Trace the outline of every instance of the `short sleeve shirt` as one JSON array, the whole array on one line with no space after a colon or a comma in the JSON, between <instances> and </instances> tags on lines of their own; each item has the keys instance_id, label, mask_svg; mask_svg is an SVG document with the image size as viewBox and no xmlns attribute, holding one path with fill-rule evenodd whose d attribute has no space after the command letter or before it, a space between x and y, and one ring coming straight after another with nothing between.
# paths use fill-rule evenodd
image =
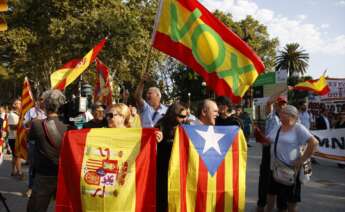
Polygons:
<instances>
[{"instance_id":1,"label":"short sleeve shirt","mask_svg":"<svg viewBox=\"0 0 345 212\"><path fill-rule=\"evenodd\" d=\"M265 135L267 136L273 129L278 128L281 124L281 123L277 114L275 110L274 110L269 114L268 114L266 119L265 126Z\"/></svg>"},{"instance_id":2,"label":"short sleeve shirt","mask_svg":"<svg viewBox=\"0 0 345 212\"><path fill-rule=\"evenodd\" d=\"M8 125L17 125L19 121L19 115L16 113L12 111L11 111L8 116ZM8 138L11 139L16 139L16 130L13 130L9 129L9 133Z\"/></svg>"},{"instance_id":3,"label":"short sleeve shirt","mask_svg":"<svg viewBox=\"0 0 345 212\"><path fill-rule=\"evenodd\" d=\"M167 110L167 107L161 103L157 111L155 111L153 107L152 107L145 101L144 100L144 105L140 114L141 118L141 123L143 128L149 128L154 127L154 126L165 114Z\"/></svg>"},{"instance_id":4,"label":"short sleeve shirt","mask_svg":"<svg viewBox=\"0 0 345 212\"><path fill-rule=\"evenodd\" d=\"M287 132L280 131L279 138L278 138L276 150L278 159L289 165L292 165L295 160L301 156L300 152L300 148L307 143L308 140L313 136L308 129L305 128L302 124L298 123L296 123L294 127ZM271 154L273 158L274 156L274 146L275 140L279 126L278 126L269 133L268 138L270 140L271 144Z\"/></svg>"}]
</instances>

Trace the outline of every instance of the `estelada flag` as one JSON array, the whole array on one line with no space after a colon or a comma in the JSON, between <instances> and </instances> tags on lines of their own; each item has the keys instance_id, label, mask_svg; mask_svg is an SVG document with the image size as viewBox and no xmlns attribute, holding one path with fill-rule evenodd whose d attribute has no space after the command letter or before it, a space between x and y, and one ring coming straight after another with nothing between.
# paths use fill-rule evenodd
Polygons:
<instances>
[{"instance_id":1,"label":"estelada flag","mask_svg":"<svg viewBox=\"0 0 345 212\"><path fill-rule=\"evenodd\" d=\"M156 211L156 142L154 134L156 129L126 128L104 128L102 129L92 129L74 130L66 132L63 141L60 155L56 204L56 212L103 211Z\"/></svg>"},{"instance_id":2,"label":"estelada flag","mask_svg":"<svg viewBox=\"0 0 345 212\"><path fill-rule=\"evenodd\" d=\"M196 72L202 77L209 87L213 89L217 95L230 97L234 103L239 102L251 84L253 84L259 74L263 72L265 67L260 59L251 48L196 0L162 0L157 15L153 35L153 46L159 50L179 60Z\"/></svg>"},{"instance_id":3,"label":"estelada flag","mask_svg":"<svg viewBox=\"0 0 345 212\"><path fill-rule=\"evenodd\" d=\"M307 80L307 81L296 84L293 88L295 90L309 91L317 95L327 95L330 91L330 87L329 89L328 83L325 77L323 76L316 80Z\"/></svg>"},{"instance_id":4,"label":"estelada flag","mask_svg":"<svg viewBox=\"0 0 345 212\"><path fill-rule=\"evenodd\" d=\"M169 211L196 211L200 212L219 211L244 211L245 203L245 183L247 147L242 130L236 126L202 126L186 126L180 127L176 130L172 153L170 160L168 178L168 207Z\"/></svg>"},{"instance_id":5,"label":"estelada flag","mask_svg":"<svg viewBox=\"0 0 345 212\"><path fill-rule=\"evenodd\" d=\"M35 106L35 104L30 85L27 77L25 77L23 85L23 88L21 98L21 109L18 122L17 129L15 147L15 155L20 158L27 159L27 138L28 130L24 125L24 121L25 115L31 108Z\"/></svg>"},{"instance_id":6,"label":"estelada flag","mask_svg":"<svg viewBox=\"0 0 345 212\"><path fill-rule=\"evenodd\" d=\"M94 102L98 101L102 103L107 106L112 104L112 92L111 81L111 77L109 73L109 68L105 65L97 58L96 59L96 75L97 73L94 95Z\"/></svg>"},{"instance_id":7,"label":"estelada flag","mask_svg":"<svg viewBox=\"0 0 345 212\"><path fill-rule=\"evenodd\" d=\"M87 68L95 59L105 44L106 40L104 37L93 49L92 49L81 59L75 59L71 60L68 62L61 68L54 72L50 75L51 85L52 89L58 89L62 91L70 84L82 74Z\"/></svg>"}]
</instances>

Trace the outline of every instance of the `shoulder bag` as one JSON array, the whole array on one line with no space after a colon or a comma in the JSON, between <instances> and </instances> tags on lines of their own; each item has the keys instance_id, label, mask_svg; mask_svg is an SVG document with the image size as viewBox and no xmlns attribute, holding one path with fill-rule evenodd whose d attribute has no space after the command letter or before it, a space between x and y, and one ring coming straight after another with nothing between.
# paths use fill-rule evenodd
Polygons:
<instances>
[{"instance_id":1,"label":"shoulder bag","mask_svg":"<svg viewBox=\"0 0 345 212\"><path fill-rule=\"evenodd\" d=\"M296 179L296 172L293 167L290 166L286 164L277 157L276 150L277 144L279 137L279 135L281 128L279 128L275 139L274 148L274 157L272 161L272 167L273 177L275 181L284 185L290 186L294 184Z\"/></svg>"}]
</instances>

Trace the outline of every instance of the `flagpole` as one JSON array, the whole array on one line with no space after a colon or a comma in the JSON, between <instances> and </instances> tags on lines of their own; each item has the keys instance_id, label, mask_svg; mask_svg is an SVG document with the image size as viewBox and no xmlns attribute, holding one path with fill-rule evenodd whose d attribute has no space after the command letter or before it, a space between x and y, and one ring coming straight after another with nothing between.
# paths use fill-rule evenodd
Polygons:
<instances>
[{"instance_id":1,"label":"flagpole","mask_svg":"<svg viewBox=\"0 0 345 212\"><path fill-rule=\"evenodd\" d=\"M148 73L148 68L149 70L151 60L152 48L153 48L151 44L147 55L145 61L145 63L141 72L141 78L144 74Z\"/></svg>"}]
</instances>

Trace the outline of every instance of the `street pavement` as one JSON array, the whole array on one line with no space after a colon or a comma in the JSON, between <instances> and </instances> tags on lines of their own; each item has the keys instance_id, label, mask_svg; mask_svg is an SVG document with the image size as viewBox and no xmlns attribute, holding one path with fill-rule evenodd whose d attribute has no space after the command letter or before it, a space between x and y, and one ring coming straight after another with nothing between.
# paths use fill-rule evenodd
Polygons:
<instances>
[{"instance_id":1,"label":"street pavement","mask_svg":"<svg viewBox=\"0 0 345 212\"><path fill-rule=\"evenodd\" d=\"M302 185L302 201L298 207L300 212L345 212L345 169L338 168L335 163L322 160L318 160L319 164L313 166L313 173L311 181L305 185ZM26 190L27 181L22 181L10 176L10 157L8 154L0 168L0 191L7 200L6 201L11 211L16 212L25 212L28 198L24 194ZM259 176L259 168L261 157L261 148L260 144L252 143L252 147L248 149L247 179L246 204L246 211L255 211L257 196L257 188ZM54 211L54 203L52 200L48 211ZM0 212L5 211L3 204L0 201ZM24 166L24 170L27 175L27 166Z\"/></svg>"}]
</instances>

